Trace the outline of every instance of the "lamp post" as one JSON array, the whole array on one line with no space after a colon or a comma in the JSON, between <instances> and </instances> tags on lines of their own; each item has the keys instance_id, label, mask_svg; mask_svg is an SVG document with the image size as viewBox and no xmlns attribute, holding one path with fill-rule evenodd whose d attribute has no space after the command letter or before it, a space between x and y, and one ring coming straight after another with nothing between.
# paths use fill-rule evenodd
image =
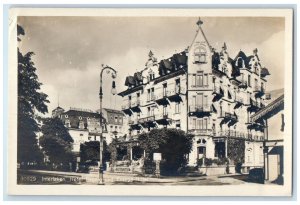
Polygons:
<instances>
[{"instance_id":1,"label":"lamp post","mask_svg":"<svg viewBox=\"0 0 300 205\"><path fill-rule=\"evenodd\" d=\"M100 118L100 138L99 155L99 159L100 163L99 168L99 184L103 185L104 184L103 171L103 138L102 113L102 101L103 97L102 80L103 73L105 70L107 74L110 74L111 72L111 76L114 80L115 79L117 75L117 71L114 69L106 65L105 67L102 63L102 69L100 73L100 89L99 93L100 105L100 112L99 110ZM114 96L116 93L116 89L115 82L113 79L112 85L112 89L111 91Z\"/></svg>"}]
</instances>

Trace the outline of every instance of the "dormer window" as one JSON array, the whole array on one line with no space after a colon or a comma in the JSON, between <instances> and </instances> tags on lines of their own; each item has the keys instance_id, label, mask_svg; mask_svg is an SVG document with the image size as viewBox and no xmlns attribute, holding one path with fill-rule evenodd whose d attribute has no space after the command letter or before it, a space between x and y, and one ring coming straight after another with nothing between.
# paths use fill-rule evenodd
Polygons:
<instances>
[{"instance_id":1,"label":"dormer window","mask_svg":"<svg viewBox=\"0 0 300 205\"><path fill-rule=\"evenodd\" d=\"M235 64L235 66L237 66L239 68L244 68L245 66L244 60L240 57L238 58L237 59L237 60Z\"/></svg>"},{"instance_id":2,"label":"dormer window","mask_svg":"<svg viewBox=\"0 0 300 205\"><path fill-rule=\"evenodd\" d=\"M81 121L79 123L79 129L84 129L84 123L85 122Z\"/></svg>"},{"instance_id":3,"label":"dormer window","mask_svg":"<svg viewBox=\"0 0 300 205\"><path fill-rule=\"evenodd\" d=\"M203 47L197 47L196 49L195 47L194 54L194 62L197 63L206 63L206 57L207 53L205 48Z\"/></svg>"},{"instance_id":4,"label":"dormer window","mask_svg":"<svg viewBox=\"0 0 300 205\"><path fill-rule=\"evenodd\" d=\"M70 121L68 120L65 121L65 125L68 129L70 126Z\"/></svg>"},{"instance_id":5,"label":"dormer window","mask_svg":"<svg viewBox=\"0 0 300 205\"><path fill-rule=\"evenodd\" d=\"M155 75L153 71L151 69L148 74L149 74L148 80L149 78L150 82L151 80L155 79Z\"/></svg>"},{"instance_id":6,"label":"dormer window","mask_svg":"<svg viewBox=\"0 0 300 205\"><path fill-rule=\"evenodd\" d=\"M65 118L68 118L68 115L65 115Z\"/></svg>"},{"instance_id":7,"label":"dormer window","mask_svg":"<svg viewBox=\"0 0 300 205\"><path fill-rule=\"evenodd\" d=\"M82 120L82 118L83 117L79 116L79 120Z\"/></svg>"}]
</instances>

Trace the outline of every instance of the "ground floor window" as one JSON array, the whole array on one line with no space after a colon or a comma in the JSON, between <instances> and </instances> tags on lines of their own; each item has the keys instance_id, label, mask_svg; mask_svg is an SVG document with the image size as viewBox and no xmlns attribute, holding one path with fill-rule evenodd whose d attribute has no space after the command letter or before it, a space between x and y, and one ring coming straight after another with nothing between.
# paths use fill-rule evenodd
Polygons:
<instances>
[{"instance_id":1,"label":"ground floor window","mask_svg":"<svg viewBox=\"0 0 300 205\"><path fill-rule=\"evenodd\" d=\"M202 159L201 158L205 157L206 153L206 147L205 146L201 146L199 147L198 148L198 159Z\"/></svg>"},{"instance_id":2,"label":"ground floor window","mask_svg":"<svg viewBox=\"0 0 300 205\"><path fill-rule=\"evenodd\" d=\"M132 146L132 159L134 160L138 160L138 159L142 158L144 151L143 149L138 146L134 146L133 148Z\"/></svg>"},{"instance_id":3,"label":"ground floor window","mask_svg":"<svg viewBox=\"0 0 300 205\"><path fill-rule=\"evenodd\" d=\"M221 158L225 158L226 154L225 156L225 142L215 142L215 157Z\"/></svg>"},{"instance_id":4,"label":"ground floor window","mask_svg":"<svg viewBox=\"0 0 300 205\"><path fill-rule=\"evenodd\" d=\"M117 160L119 161L123 160L127 160L127 148L125 147L121 147L117 148Z\"/></svg>"}]
</instances>

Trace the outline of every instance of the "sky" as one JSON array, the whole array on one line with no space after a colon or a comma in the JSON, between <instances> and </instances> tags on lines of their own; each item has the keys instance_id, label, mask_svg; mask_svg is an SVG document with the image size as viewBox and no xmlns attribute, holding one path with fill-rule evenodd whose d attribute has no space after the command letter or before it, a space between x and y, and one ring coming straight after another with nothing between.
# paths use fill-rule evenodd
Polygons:
<instances>
[{"instance_id":1,"label":"sky","mask_svg":"<svg viewBox=\"0 0 300 205\"><path fill-rule=\"evenodd\" d=\"M49 114L57 105L67 110L72 107L96 110L99 106L99 77L102 64L113 67L118 72L116 80L117 91L120 92L126 89L124 84L126 76L144 68L150 49L158 60L172 56L176 52L182 51L190 45L196 33L198 17L36 17L18 17L18 24L24 28L25 34L18 46L23 54L32 50L35 54L33 60L37 69L39 81L43 83L41 90L49 96L50 103L48 105ZM234 58L240 50L251 56L253 50L257 47L262 66L268 68L271 74L268 78L267 90L283 88L284 80L284 18L262 17L200 17L204 23L202 27L210 45L220 51L225 41L230 58ZM115 109L121 109L121 97L111 95L111 89L112 79L110 75L105 73L103 76L104 80L104 92L103 107Z\"/></svg>"}]
</instances>

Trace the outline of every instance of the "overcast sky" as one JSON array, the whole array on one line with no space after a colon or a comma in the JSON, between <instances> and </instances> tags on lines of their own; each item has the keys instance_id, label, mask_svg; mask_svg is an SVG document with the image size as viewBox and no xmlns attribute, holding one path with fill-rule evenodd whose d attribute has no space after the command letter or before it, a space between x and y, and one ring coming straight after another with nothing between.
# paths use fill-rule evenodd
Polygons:
<instances>
[{"instance_id":1,"label":"overcast sky","mask_svg":"<svg viewBox=\"0 0 300 205\"><path fill-rule=\"evenodd\" d=\"M102 63L115 68L118 72L116 84L118 92L126 89L124 85L126 75L142 69L147 61L149 50L152 50L154 54L159 60L173 55L175 51L181 51L191 44L197 28L196 24L198 17L193 18L177 17L144 17L140 18L132 17L37 17L18 17L18 23L25 29L25 34L19 46L23 53L32 51L36 54L33 59L36 66L39 79L43 84L42 91L49 95L49 112L57 106L59 97L59 105L64 108L75 107L96 110L99 106L99 75ZM247 55L251 55L254 48L258 48L258 52L262 65L268 68L271 74L268 78L267 90L283 88L284 60L284 18L256 17L236 17L232 18L216 17L201 18L204 22L203 28L209 43L219 51L225 41L230 57L234 58L239 50L243 50ZM104 107L121 109L120 97L110 95L111 83L111 76L104 74Z\"/></svg>"}]
</instances>

